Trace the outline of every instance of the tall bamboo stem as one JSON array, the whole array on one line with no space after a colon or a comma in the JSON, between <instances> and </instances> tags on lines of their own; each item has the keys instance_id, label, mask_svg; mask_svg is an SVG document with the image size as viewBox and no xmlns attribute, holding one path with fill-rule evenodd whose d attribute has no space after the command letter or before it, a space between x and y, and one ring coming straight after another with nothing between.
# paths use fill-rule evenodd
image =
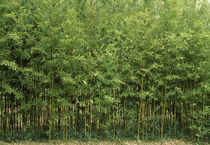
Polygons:
<instances>
[{"instance_id":1,"label":"tall bamboo stem","mask_svg":"<svg viewBox=\"0 0 210 145\"><path fill-rule=\"evenodd\" d=\"M166 95L165 97L166 93L166 88L165 86L165 91L164 93L163 88L162 86L163 97L164 95L164 100L162 108L162 113L161 126L161 139L163 136L164 130L164 126L165 112L166 98L165 99Z\"/></svg>"},{"instance_id":2,"label":"tall bamboo stem","mask_svg":"<svg viewBox=\"0 0 210 145\"><path fill-rule=\"evenodd\" d=\"M153 109L153 122L152 133L152 137L154 140L155 127L155 117L156 107L156 103L154 98L153 102L153 106L154 104Z\"/></svg>"},{"instance_id":3,"label":"tall bamboo stem","mask_svg":"<svg viewBox=\"0 0 210 145\"><path fill-rule=\"evenodd\" d=\"M173 119L174 125L174 135L176 138L176 101L174 104L174 115Z\"/></svg>"}]
</instances>

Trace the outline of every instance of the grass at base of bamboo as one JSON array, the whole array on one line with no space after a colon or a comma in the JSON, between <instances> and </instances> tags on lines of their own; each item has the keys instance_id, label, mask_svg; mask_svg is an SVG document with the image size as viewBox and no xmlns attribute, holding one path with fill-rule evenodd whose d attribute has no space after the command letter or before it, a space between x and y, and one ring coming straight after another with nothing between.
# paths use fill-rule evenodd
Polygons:
<instances>
[{"instance_id":1,"label":"grass at base of bamboo","mask_svg":"<svg viewBox=\"0 0 210 145\"><path fill-rule=\"evenodd\" d=\"M0 145L201 145L199 144L205 145L209 145L209 143L198 143L186 142L182 140L172 139L168 139L170 140L164 140L153 142L145 142L138 140L129 140L125 141L121 140L113 141L90 141L86 142L80 141L74 140L76 141L67 141L55 140L44 142L37 142L29 141L13 143L8 143L0 141Z\"/></svg>"}]
</instances>

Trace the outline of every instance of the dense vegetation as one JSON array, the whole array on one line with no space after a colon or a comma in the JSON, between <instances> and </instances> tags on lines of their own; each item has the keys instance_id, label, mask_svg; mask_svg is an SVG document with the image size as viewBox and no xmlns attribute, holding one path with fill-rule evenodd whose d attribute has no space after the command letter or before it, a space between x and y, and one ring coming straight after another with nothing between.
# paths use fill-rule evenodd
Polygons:
<instances>
[{"instance_id":1,"label":"dense vegetation","mask_svg":"<svg viewBox=\"0 0 210 145\"><path fill-rule=\"evenodd\" d=\"M209 121L210 109L209 105L210 85L210 58L209 3L205 0L200 1L196 0L4 0L0 0L0 139L14 140L19 139L48 139L93 138L128 138L153 139L166 137L183 138L189 138L193 140L204 140L209 141L210 136Z\"/></svg>"}]
</instances>

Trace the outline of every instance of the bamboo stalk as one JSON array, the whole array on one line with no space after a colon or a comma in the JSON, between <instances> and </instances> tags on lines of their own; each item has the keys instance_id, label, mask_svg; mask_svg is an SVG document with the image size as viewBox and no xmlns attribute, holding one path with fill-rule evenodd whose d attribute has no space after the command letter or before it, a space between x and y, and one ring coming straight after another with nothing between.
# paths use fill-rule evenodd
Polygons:
<instances>
[{"instance_id":1,"label":"bamboo stalk","mask_svg":"<svg viewBox=\"0 0 210 145\"><path fill-rule=\"evenodd\" d=\"M140 138L140 129L141 123L140 125L141 121L140 123L141 119L141 99L139 99L139 112L138 117L139 115L138 122L138 138Z\"/></svg>"},{"instance_id":2,"label":"bamboo stalk","mask_svg":"<svg viewBox=\"0 0 210 145\"><path fill-rule=\"evenodd\" d=\"M86 134L87 128L85 127L87 127L86 123L87 125L87 120L86 107L86 103L84 106L84 124L85 136Z\"/></svg>"},{"instance_id":3,"label":"bamboo stalk","mask_svg":"<svg viewBox=\"0 0 210 145\"><path fill-rule=\"evenodd\" d=\"M70 106L68 108L68 126L69 124L68 128L69 126L68 133L68 137L70 137L71 131L71 118L72 120L71 115L72 107L71 109L72 103L72 97L70 97Z\"/></svg>"},{"instance_id":4,"label":"bamboo stalk","mask_svg":"<svg viewBox=\"0 0 210 145\"><path fill-rule=\"evenodd\" d=\"M193 116L194 110L193 102L194 103L192 100L191 109L190 107L191 112L190 110L191 114L191 128L194 124L194 120L193 122L194 118ZM194 139L194 132L192 127L191 129L191 137L193 141Z\"/></svg>"},{"instance_id":5,"label":"bamboo stalk","mask_svg":"<svg viewBox=\"0 0 210 145\"><path fill-rule=\"evenodd\" d=\"M15 100L14 102L15 98L12 98L11 102L12 101L11 115L11 121L12 131L12 135L14 135L15 127L15 123L14 125L15 119L14 106L14 104Z\"/></svg>"},{"instance_id":6,"label":"bamboo stalk","mask_svg":"<svg viewBox=\"0 0 210 145\"><path fill-rule=\"evenodd\" d=\"M0 120L0 131L4 130L3 129L3 112L2 108L3 104L5 103L2 103L2 105L0 105L0 117L1 115ZM1 92L2 88L2 82L0 82L0 101L3 102L3 92L2 90ZM1 136L1 131L0 134ZM1 67L0 66L0 68L1 68Z\"/></svg>"},{"instance_id":7,"label":"bamboo stalk","mask_svg":"<svg viewBox=\"0 0 210 145\"><path fill-rule=\"evenodd\" d=\"M4 98L5 99L4 108L4 125L3 123L4 131L4 138L6 136L7 132L7 106L6 101L7 103L6 94Z\"/></svg>"},{"instance_id":8,"label":"bamboo stalk","mask_svg":"<svg viewBox=\"0 0 210 145\"><path fill-rule=\"evenodd\" d=\"M184 120L185 114L183 110L184 110L185 103L183 102L181 106L181 124L182 128L181 126L182 138L184 136L185 132L185 124ZM183 91L185 95L186 90L185 83L183 85Z\"/></svg>"},{"instance_id":9,"label":"bamboo stalk","mask_svg":"<svg viewBox=\"0 0 210 145\"><path fill-rule=\"evenodd\" d=\"M113 106L113 129L114 139L116 136L116 131L115 118L116 120L115 116L115 112L114 105Z\"/></svg>"},{"instance_id":10,"label":"bamboo stalk","mask_svg":"<svg viewBox=\"0 0 210 145\"><path fill-rule=\"evenodd\" d=\"M68 133L68 137L70 137L71 131L71 115L69 113L69 123L68 121L69 126ZM71 109L69 106L69 111L70 113Z\"/></svg>"},{"instance_id":11,"label":"bamboo stalk","mask_svg":"<svg viewBox=\"0 0 210 145\"><path fill-rule=\"evenodd\" d=\"M153 118L154 116L153 121L152 133L152 137L154 140L155 127L155 116L156 110L156 106L155 102L156 103L154 98L153 103L154 107L153 108Z\"/></svg>"},{"instance_id":12,"label":"bamboo stalk","mask_svg":"<svg viewBox=\"0 0 210 145\"><path fill-rule=\"evenodd\" d=\"M74 106L73 110L74 108L74 132L76 132L77 128L76 130L77 126L77 124L76 121L77 123L76 116L77 115L75 115L77 111L76 104L76 103L72 106Z\"/></svg>"},{"instance_id":13,"label":"bamboo stalk","mask_svg":"<svg viewBox=\"0 0 210 145\"><path fill-rule=\"evenodd\" d=\"M165 101L166 97L165 99L166 91L166 86L165 88L165 92L163 92L163 88L162 86L163 97L164 95L164 100L162 108L162 113L161 126L161 139L163 137L164 129L164 123L165 115L165 111L166 99Z\"/></svg>"},{"instance_id":14,"label":"bamboo stalk","mask_svg":"<svg viewBox=\"0 0 210 145\"><path fill-rule=\"evenodd\" d=\"M51 136L53 121L52 117L53 111L53 97L54 96L50 95L50 99L49 112L49 140L51 140ZM50 91L54 90L53 89L53 67L51 63L50 68L50 74L51 72L50 77ZM50 58L51 62L53 59L52 55L53 51L52 53L52 46L50 49Z\"/></svg>"},{"instance_id":15,"label":"bamboo stalk","mask_svg":"<svg viewBox=\"0 0 210 145\"><path fill-rule=\"evenodd\" d=\"M62 116L62 130L63 136L62 136L64 140L65 138L65 107L63 107L61 108Z\"/></svg>"},{"instance_id":16,"label":"bamboo stalk","mask_svg":"<svg viewBox=\"0 0 210 145\"><path fill-rule=\"evenodd\" d=\"M25 126L24 128L24 122L25 116L24 115L24 111L23 110L21 111L22 115L22 141L24 138L24 130ZM21 52L20 61L20 67L24 66L23 65L22 58L22 54ZM21 92L23 95L23 86L21 82ZM24 99L23 101L24 98L22 98L21 101L21 105L25 104L24 103ZM22 79L22 75L21 73L21 77Z\"/></svg>"},{"instance_id":17,"label":"bamboo stalk","mask_svg":"<svg viewBox=\"0 0 210 145\"><path fill-rule=\"evenodd\" d=\"M173 119L174 123L174 135L176 138L176 101L174 104L174 115Z\"/></svg>"},{"instance_id":18,"label":"bamboo stalk","mask_svg":"<svg viewBox=\"0 0 210 145\"><path fill-rule=\"evenodd\" d=\"M192 123L191 123L193 127L194 123L194 100L192 100L192 105L191 103L192 106L191 111L192 109L191 119ZM191 134L192 139L194 142L194 131L192 127ZM190 85L191 83L191 90L193 90L194 86L194 81L191 81Z\"/></svg>"},{"instance_id":19,"label":"bamboo stalk","mask_svg":"<svg viewBox=\"0 0 210 145\"><path fill-rule=\"evenodd\" d=\"M66 125L65 128L65 140L67 140L68 136L68 125ZM66 122L68 122L68 118L66 118Z\"/></svg>"},{"instance_id":20,"label":"bamboo stalk","mask_svg":"<svg viewBox=\"0 0 210 145\"><path fill-rule=\"evenodd\" d=\"M182 103L181 108L181 127L182 125L181 129L182 137L183 137L185 133L183 132L185 132L184 129L185 129L184 122L184 114L183 107L184 103Z\"/></svg>"},{"instance_id":21,"label":"bamboo stalk","mask_svg":"<svg viewBox=\"0 0 210 145\"><path fill-rule=\"evenodd\" d=\"M65 109L65 127L64 125L65 133L65 137L64 135L65 140L67 140L68 132L68 117L67 112L68 110L66 106Z\"/></svg>"},{"instance_id":22,"label":"bamboo stalk","mask_svg":"<svg viewBox=\"0 0 210 145\"><path fill-rule=\"evenodd\" d=\"M142 139L144 139L144 117L145 111L144 113L146 103L144 100L142 106L143 104L142 112L142 116L141 114L142 120ZM144 79L145 73L143 76L142 74L141 88L141 92L143 95L144 91Z\"/></svg>"},{"instance_id":23,"label":"bamboo stalk","mask_svg":"<svg viewBox=\"0 0 210 145\"><path fill-rule=\"evenodd\" d=\"M93 114L92 110L93 112L92 105L92 101L90 104L90 139L92 135L92 117L93 119L92 112Z\"/></svg>"},{"instance_id":24,"label":"bamboo stalk","mask_svg":"<svg viewBox=\"0 0 210 145\"><path fill-rule=\"evenodd\" d=\"M146 111L145 107L146 103L147 102L143 101L142 108L142 116L141 114L142 118L142 138L144 141L144 129L145 125L144 121L145 115L145 109Z\"/></svg>"},{"instance_id":25,"label":"bamboo stalk","mask_svg":"<svg viewBox=\"0 0 210 145\"><path fill-rule=\"evenodd\" d=\"M10 102L11 104L11 99L9 97L7 103L9 104L7 105L8 109L7 108L8 112L7 115L8 113L8 131L10 134L11 128L11 112L10 114L11 110L10 112L11 107L9 106L11 106Z\"/></svg>"},{"instance_id":26,"label":"bamboo stalk","mask_svg":"<svg viewBox=\"0 0 210 145\"><path fill-rule=\"evenodd\" d=\"M128 109L127 108L126 98L124 98L124 102L123 106L124 104L123 115L123 124L125 131L125 133L127 133L126 120L126 111L124 111Z\"/></svg>"}]
</instances>

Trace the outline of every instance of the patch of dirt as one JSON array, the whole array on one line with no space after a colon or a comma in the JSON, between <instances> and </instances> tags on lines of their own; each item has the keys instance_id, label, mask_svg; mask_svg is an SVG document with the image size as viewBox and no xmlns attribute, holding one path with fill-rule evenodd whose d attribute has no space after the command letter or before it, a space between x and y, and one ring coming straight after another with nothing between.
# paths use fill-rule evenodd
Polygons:
<instances>
[{"instance_id":1,"label":"patch of dirt","mask_svg":"<svg viewBox=\"0 0 210 145\"><path fill-rule=\"evenodd\" d=\"M164 140L166 141L154 142L149 142L135 141L124 142L123 145L195 145L192 143L188 143L181 140Z\"/></svg>"}]
</instances>

